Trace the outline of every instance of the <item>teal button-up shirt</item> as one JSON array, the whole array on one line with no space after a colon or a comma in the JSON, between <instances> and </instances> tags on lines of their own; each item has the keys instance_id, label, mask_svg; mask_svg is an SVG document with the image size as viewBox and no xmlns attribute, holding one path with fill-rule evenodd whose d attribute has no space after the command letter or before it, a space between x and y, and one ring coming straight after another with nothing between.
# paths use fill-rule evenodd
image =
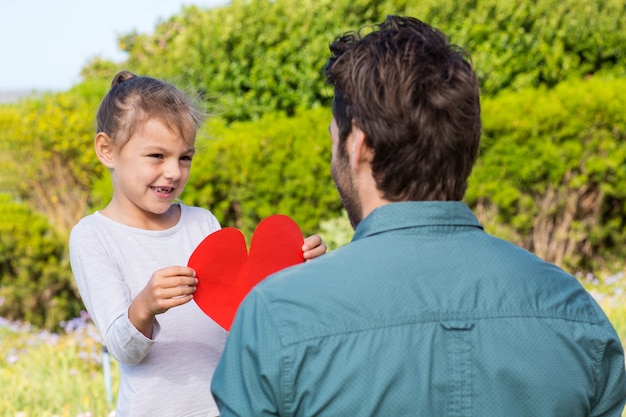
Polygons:
<instances>
[{"instance_id":1,"label":"teal button-up shirt","mask_svg":"<svg viewBox=\"0 0 626 417\"><path fill-rule=\"evenodd\" d=\"M352 242L311 262L284 270L260 283L242 303L232 327L223 356L213 378L212 390L223 416L337 416L469 416L537 417L620 416L626 394L623 350L620 340L600 308L574 277L518 247L485 233L468 207L460 202L406 202L389 204L375 210L359 224Z\"/></svg>"}]
</instances>

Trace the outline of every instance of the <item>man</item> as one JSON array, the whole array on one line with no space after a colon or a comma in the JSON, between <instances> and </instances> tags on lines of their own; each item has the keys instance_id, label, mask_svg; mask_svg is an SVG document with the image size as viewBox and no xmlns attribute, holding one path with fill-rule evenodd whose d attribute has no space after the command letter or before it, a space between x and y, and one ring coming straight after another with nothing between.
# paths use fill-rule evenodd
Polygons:
<instances>
[{"instance_id":1,"label":"man","mask_svg":"<svg viewBox=\"0 0 626 417\"><path fill-rule=\"evenodd\" d=\"M415 19L390 16L369 34L349 33L332 43L326 75L335 92L330 130L333 146L332 173L355 232L351 243L310 263L290 268L267 279L255 288L240 307L211 387L223 416L542 416L620 416L626 394L623 350L618 336L594 300L571 275L514 245L486 234L462 199L479 146L480 111L478 83L468 57L439 31Z\"/></svg>"}]
</instances>

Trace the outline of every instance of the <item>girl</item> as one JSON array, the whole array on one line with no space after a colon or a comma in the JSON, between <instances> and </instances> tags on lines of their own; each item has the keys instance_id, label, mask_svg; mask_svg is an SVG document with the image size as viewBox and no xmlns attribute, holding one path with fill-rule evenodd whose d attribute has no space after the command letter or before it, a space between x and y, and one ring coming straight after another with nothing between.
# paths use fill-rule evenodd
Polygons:
<instances>
[{"instance_id":1,"label":"girl","mask_svg":"<svg viewBox=\"0 0 626 417\"><path fill-rule=\"evenodd\" d=\"M110 90L104 98L97 113L97 133L93 144L99 161L110 170L114 196L104 209L82 219L72 230L70 238L70 256L72 269L85 306L103 336L107 348L118 361L121 374L116 416L217 416L219 412L210 394L211 379L228 333L206 316L192 300L197 282L194 270L185 266L195 247L209 234L219 229L220 225L212 213L202 208L187 206L177 201L189 177L193 155L196 132L203 120L203 115L185 94L169 83L149 77L138 77L124 70L115 76ZM318 235L304 239L304 259L311 259L324 253L327 249Z\"/></svg>"}]
</instances>

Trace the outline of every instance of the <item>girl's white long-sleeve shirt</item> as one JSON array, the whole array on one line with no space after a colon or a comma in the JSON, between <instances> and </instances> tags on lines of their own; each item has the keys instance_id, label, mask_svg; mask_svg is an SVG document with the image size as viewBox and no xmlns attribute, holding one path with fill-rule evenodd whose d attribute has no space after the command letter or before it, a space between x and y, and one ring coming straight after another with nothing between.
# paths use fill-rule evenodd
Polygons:
<instances>
[{"instance_id":1,"label":"girl's white long-sleeve shirt","mask_svg":"<svg viewBox=\"0 0 626 417\"><path fill-rule=\"evenodd\" d=\"M211 211L181 204L181 216L178 224L167 230L154 231L135 228L118 223L97 212L82 219L72 230L70 237L70 257L72 269L80 294L88 312L101 333L109 351L120 363L120 382L116 413L116 417L137 416L217 416L219 412L211 396L210 387L212 376L225 344L227 332L206 315L193 301L171 309L157 316L152 338L147 338L129 322L128 308L132 300L145 286L155 271L168 266L185 265L196 246L209 234L221 228Z\"/></svg>"}]
</instances>

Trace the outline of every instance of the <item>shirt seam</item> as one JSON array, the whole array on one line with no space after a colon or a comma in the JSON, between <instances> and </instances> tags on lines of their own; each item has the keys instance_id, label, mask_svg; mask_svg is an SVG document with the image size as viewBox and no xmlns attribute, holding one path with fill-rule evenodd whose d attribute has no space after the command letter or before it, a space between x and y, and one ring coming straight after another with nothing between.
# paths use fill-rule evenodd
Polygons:
<instances>
[{"instance_id":1,"label":"shirt seam","mask_svg":"<svg viewBox=\"0 0 626 417\"><path fill-rule=\"evenodd\" d=\"M364 326L359 323L353 322L347 325L330 328L326 332L306 335L306 331L302 332L300 337L287 337L279 334L282 348L292 345L333 336L343 335L366 332L380 329L409 326L430 323L436 323L448 321L459 321L463 322L480 321L499 319L528 318L532 318L542 320L553 320L586 324L594 327L603 325L596 320L573 317L565 317L556 314L552 315L548 314L524 313L473 315L464 315L458 312L450 315L438 313L433 314L433 317L423 318L409 318L402 320L395 319L383 320L368 320L368 326ZM272 322L275 327L277 326L272 316Z\"/></svg>"}]
</instances>

